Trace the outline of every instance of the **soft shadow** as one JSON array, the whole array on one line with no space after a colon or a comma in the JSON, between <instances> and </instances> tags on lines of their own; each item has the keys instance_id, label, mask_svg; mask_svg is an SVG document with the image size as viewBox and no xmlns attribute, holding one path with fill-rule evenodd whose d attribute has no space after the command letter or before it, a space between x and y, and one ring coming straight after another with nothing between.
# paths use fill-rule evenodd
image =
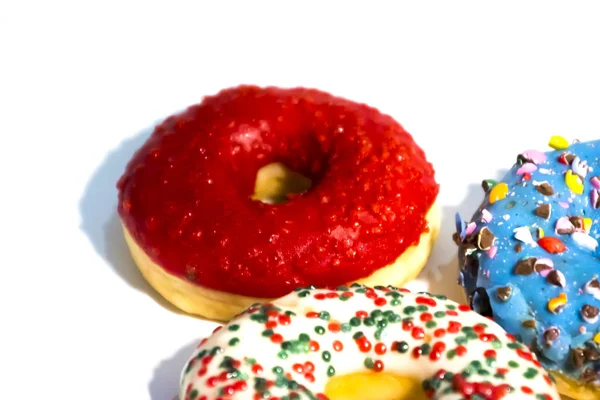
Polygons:
<instances>
[{"instance_id":1,"label":"soft shadow","mask_svg":"<svg viewBox=\"0 0 600 400\"><path fill-rule=\"evenodd\" d=\"M162 361L155 369L153 375L148 387L151 400L178 400L179 383L180 373L191 356L199 341L195 341L178 350L172 357Z\"/></svg>"},{"instance_id":2,"label":"soft shadow","mask_svg":"<svg viewBox=\"0 0 600 400\"><path fill-rule=\"evenodd\" d=\"M143 277L133 262L123 236L119 218L117 214L117 193L116 184L125 169L126 165L137 149L141 147L153 131L155 123L120 144L116 149L110 152L96 170L87 185L80 201L80 211L82 222L80 227L85 233L93 245L97 253L103 257L114 271L118 275L131 286L147 294L164 307L174 312L179 312L175 307L171 305L151 287Z\"/></svg>"},{"instance_id":3,"label":"soft shadow","mask_svg":"<svg viewBox=\"0 0 600 400\"><path fill-rule=\"evenodd\" d=\"M458 249L452 238L455 228L455 215L457 212L466 220L470 219L480 205L484 198L484 192L479 182L469 185L466 190L464 199L460 204L453 206L446 206L442 208L442 215L441 226L438 238L427 263L424 269L418 279L428 282L428 292L445 295L453 300L461 303L466 301L466 297L462 287L458 283L459 270L458 255ZM499 170L494 178L499 180L506 174L507 170Z\"/></svg>"}]
</instances>

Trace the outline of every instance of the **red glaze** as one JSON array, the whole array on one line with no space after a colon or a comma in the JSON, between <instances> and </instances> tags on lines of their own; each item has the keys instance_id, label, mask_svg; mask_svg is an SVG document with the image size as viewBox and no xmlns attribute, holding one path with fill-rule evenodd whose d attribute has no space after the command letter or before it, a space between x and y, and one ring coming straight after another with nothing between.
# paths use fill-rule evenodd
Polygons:
<instances>
[{"instance_id":1,"label":"red glaze","mask_svg":"<svg viewBox=\"0 0 600 400\"><path fill-rule=\"evenodd\" d=\"M434 170L412 138L396 121L373 108L311 89L285 89L242 86L224 90L158 125L149 139L133 157L119 183L119 213L125 225L136 241L154 261L170 273L211 289L254 297L279 297L300 286L335 287L367 276L397 259L409 246L417 244L421 234L428 229L425 216L440 190L434 179ZM313 188L283 204L269 205L251 200L257 171L271 162L278 162L313 179Z\"/></svg>"}]
</instances>

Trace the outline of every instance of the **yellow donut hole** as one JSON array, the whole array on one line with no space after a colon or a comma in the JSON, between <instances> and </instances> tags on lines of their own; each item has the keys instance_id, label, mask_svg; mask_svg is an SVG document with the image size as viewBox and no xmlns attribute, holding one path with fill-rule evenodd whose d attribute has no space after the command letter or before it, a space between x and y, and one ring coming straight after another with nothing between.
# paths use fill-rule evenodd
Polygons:
<instances>
[{"instance_id":1,"label":"yellow donut hole","mask_svg":"<svg viewBox=\"0 0 600 400\"><path fill-rule=\"evenodd\" d=\"M332 400L425 400L427 399L421 387L421 382L413 378L400 376L390 373L361 373L338 376L331 378L326 385L325 390L325 395Z\"/></svg>"}]
</instances>

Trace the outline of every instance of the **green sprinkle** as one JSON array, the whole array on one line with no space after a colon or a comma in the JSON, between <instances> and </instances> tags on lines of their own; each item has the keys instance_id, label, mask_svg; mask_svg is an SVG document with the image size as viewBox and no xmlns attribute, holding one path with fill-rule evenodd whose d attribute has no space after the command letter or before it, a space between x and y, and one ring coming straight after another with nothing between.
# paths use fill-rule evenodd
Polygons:
<instances>
[{"instance_id":1,"label":"green sprinkle","mask_svg":"<svg viewBox=\"0 0 600 400\"><path fill-rule=\"evenodd\" d=\"M305 290L303 291L302 291L298 293L298 297L303 298L304 298L310 295L310 292Z\"/></svg>"},{"instance_id":2,"label":"green sprinkle","mask_svg":"<svg viewBox=\"0 0 600 400\"><path fill-rule=\"evenodd\" d=\"M230 339L228 343L230 347L231 346L234 346L240 342L240 339L236 337L235 337L231 339Z\"/></svg>"},{"instance_id":3,"label":"green sprinkle","mask_svg":"<svg viewBox=\"0 0 600 400\"><path fill-rule=\"evenodd\" d=\"M353 339L356 340L360 339L364 335L362 331L359 331L355 333L354 332Z\"/></svg>"},{"instance_id":4,"label":"green sprinkle","mask_svg":"<svg viewBox=\"0 0 600 400\"><path fill-rule=\"evenodd\" d=\"M452 304L446 304L446 308L449 310L455 310L456 308L456 306Z\"/></svg>"},{"instance_id":5,"label":"green sprinkle","mask_svg":"<svg viewBox=\"0 0 600 400\"><path fill-rule=\"evenodd\" d=\"M279 366L277 366L272 368L273 373L277 375L282 375L284 372L283 368Z\"/></svg>"},{"instance_id":6,"label":"green sprinkle","mask_svg":"<svg viewBox=\"0 0 600 400\"><path fill-rule=\"evenodd\" d=\"M316 326L314 329L317 334L322 335L325 333L325 328L324 328L321 326Z\"/></svg>"},{"instance_id":7,"label":"green sprinkle","mask_svg":"<svg viewBox=\"0 0 600 400\"><path fill-rule=\"evenodd\" d=\"M442 311L437 311L434 313L434 317L437 318L442 318L446 316L446 312Z\"/></svg>"},{"instance_id":8,"label":"green sprinkle","mask_svg":"<svg viewBox=\"0 0 600 400\"><path fill-rule=\"evenodd\" d=\"M372 317L368 317L364 319L363 323L367 326L372 326L376 323L375 322Z\"/></svg>"},{"instance_id":9,"label":"green sprinkle","mask_svg":"<svg viewBox=\"0 0 600 400\"><path fill-rule=\"evenodd\" d=\"M238 331L240 327L238 324L233 324L229 326L228 325L228 330L231 331Z\"/></svg>"},{"instance_id":10,"label":"green sprinkle","mask_svg":"<svg viewBox=\"0 0 600 400\"><path fill-rule=\"evenodd\" d=\"M330 313L326 311L321 311L319 314L319 318L326 321L330 320Z\"/></svg>"},{"instance_id":11,"label":"green sprinkle","mask_svg":"<svg viewBox=\"0 0 600 400\"><path fill-rule=\"evenodd\" d=\"M361 322L361 320L357 317L352 317L349 322L351 326L357 327L360 326Z\"/></svg>"},{"instance_id":12,"label":"green sprinkle","mask_svg":"<svg viewBox=\"0 0 600 400\"><path fill-rule=\"evenodd\" d=\"M331 359L331 353L328 351L323 351L322 355L322 359L326 362L329 362Z\"/></svg>"},{"instance_id":13,"label":"green sprinkle","mask_svg":"<svg viewBox=\"0 0 600 400\"><path fill-rule=\"evenodd\" d=\"M279 353L278 351L277 357L283 360L287 359L288 357L288 353L285 351L280 351Z\"/></svg>"},{"instance_id":14,"label":"green sprinkle","mask_svg":"<svg viewBox=\"0 0 600 400\"><path fill-rule=\"evenodd\" d=\"M368 369L372 369L374 364L373 359L369 357L366 357L364 361L364 366Z\"/></svg>"},{"instance_id":15,"label":"green sprinkle","mask_svg":"<svg viewBox=\"0 0 600 400\"><path fill-rule=\"evenodd\" d=\"M517 368L519 367L519 363L515 361L512 360L508 362L508 366L512 368Z\"/></svg>"},{"instance_id":16,"label":"green sprinkle","mask_svg":"<svg viewBox=\"0 0 600 400\"><path fill-rule=\"evenodd\" d=\"M397 314L393 314L387 318L390 323L396 323L401 321L401 317Z\"/></svg>"},{"instance_id":17,"label":"green sprinkle","mask_svg":"<svg viewBox=\"0 0 600 400\"><path fill-rule=\"evenodd\" d=\"M273 335L274 333L272 329L267 329L262 332L262 336L265 337L269 337Z\"/></svg>"},{"instance_id":18,"label":"green sprinkle","mask_svg":"<svg viewBox=\"0 0 600 400\"><path fill-rule=\"evenodd\" d=\"M327 370L327 376L329 377L333 377L335 374L335 368L333 366L329 366Z\"/></svg>"},{"instance_id":19,"label":"green sprinkle","mask_svg":"<svg viewBox=\"0 0 600 400\"><path fill-rule=\"evenodd\" d=\"M189 394L189 395L191 399L195 399L198 395L199 393L197 389L193 389Z\"/></svg>"},{"instance_id":20,"label":"green sprinkle","mask_svg":"<svg viewBox=\"0 0 600 400\"><path fill-rule=\"evenodd\" d=\"M396 349L401 353L405 353L408 351L409 347L408 343L404 341L403 341L396 343Z\"/></svg>"},{"instance_id":21,"label":"green sprinkle","mask_svg":"<svg viewBox=\"0 0 600 400\"><path fill-rule=\"evenodd\" d=\"M494 349L498 349L502 348L502 343L501 341L496 339L497 340L493 340L491 344Z\"/></svg>"},{"instance_id":22,"label":"green sprinkle","mask_svg":"<svg viewBox=\"0 0 600 400\"><path fill-rule=\"evenodd\" d=\"M268 321L268 317L266 315L262 314L252 314L251 316L250 314L250 319L256 322L265 323Z\"/></svg>"},{"instance_id":23,"label":"green sprinkle","mask_svg":"<svg viewBox=\"0 0 600 400\"><path fill-rule=\"evenodd\" d=\"M301 333L299 336L299 340L302 342L306 342L310 341L310 337L309 335L305 333Z\"/></svg>"},{"instance_id":24,"label":"green sprinkle","mask_svg":"<svg viewBox=\"0 0 600 400\"><path fill-rule=\"evenodd\" d=\"M519 344L520 343L515 342L512 342L507 344L507 347L511 349L519 349L523 347Z\"/></svg>"},{"instance_id":25,"label":"green sprinkle","mask_svg":"<svg viewBox=\"0 0 600 400\"><path fill-rule=\"evenodd\" d=\"M388 326L388 321L385 319L383 319L377 322L377 327L381 329L383 329Z\"/></svg>"},{"instance_id":26,"label":"green sprinkle","mask_svg":"<svg viewBox=\"0 0 600 400\"><path fill-rule=\"evenodd\" d=\"M524 374L522 375L526 378L529 379L533 379L538 373L538 371L536 369L532 368L528 368Z\"/></svg>"},{"instance_id":27,"label":"green sprinkle","mask_svg":"<svg viewBox=\"0 0 600 400\"><path fill-rule=\"evenodd\" d=\"M481 362L477 360L474 360L469 364L473 367L478 369L482 367L482 363Z\"/></svg>"},{"instance_id":28,"label":"green sprinkle","mask_svg":"<svg viewBox=\"0 0 600 400\"><path fill-rule=\"evenodd\" d=\"M460 336L455 338L455 342L459 345L463 345L467 343L468 341L466 337Z\"/></svg>"},{"instance_id":29,"label":"green sprinkle","mask_svg":"<svg viewBox=\"0 0 600 400\"><path fill-rule=\"evenodd\" d=\"M429 321L425 324L426 328L430 328L428 329L435 328L437 326L437 322L432 320L430 321Z\"/></svg>"},{"instance_id":30,"label":"green sprinkle","mask_svg":"<svg viewBox=\"0 0 600 400\"><path fill-rule=\"evenodd\" d=\"M454 349L447 351L447 357L450 361L451 360L456 356L456 351Z\"/></svg>"},{"instance_id":31,"label":"green sprinkle","mask_svg":"<svg viewBox=\"0 0 600 400\"><path fill-rule=\"evenodd\" d=\"M341 331L344 332L350 332L352 329L351 325L347 323L342 323L341 326Z\"/></svg>"},{"instance_id":32,"label":"green sprinkle","mask_svg":"<svg viewBox=\"0 0 600 400\"><path fill-rule=\"evenodd\" d=\"M413 306L408 306L404 308L403 311L404 314L410 315L416 312L416 308Z\"/></svg>"},{"instance_id":33,"label":"green sprinkle","mask_svg":"<svg viewBox=\"0 0 600 400\"><path fill-rule=\"evenodd\" d=\"M375 319L376 319L382 316L382 311L378 309L376 309L371 312L371 317Z\"/></svg>"},{"instance_id":34,"label":"green sprinkle","mask_svg":"<svg viewBox=\"0 0 600 400\"><path fill-rule=\"evenodd\" d=\"M429 344L425 343L426 344L421 345L421 351L423 355L428 355L430 353L431 347Z\"/></svg>"},{"instance_id":35,"label":"green sprinkle","mask_svg":"<svg viewBox=\"0 0 600 400\"><path fill-rule=\"evenodd\" d=\"M401 304L401 301L397 299L394 299L389 303L393 306L397 306Z\"/></svg>"},{"instance_id":36,"label":"green sprinkle","mask_svg":"<svg viewBox=\"0 0 600 400\"><path fill-rule=\"evenodd\" d=\"M420 312L424 312L428 310L428 306L424 305L418 305L416 308L416 310Z\"/></svg>"}]
</instances>

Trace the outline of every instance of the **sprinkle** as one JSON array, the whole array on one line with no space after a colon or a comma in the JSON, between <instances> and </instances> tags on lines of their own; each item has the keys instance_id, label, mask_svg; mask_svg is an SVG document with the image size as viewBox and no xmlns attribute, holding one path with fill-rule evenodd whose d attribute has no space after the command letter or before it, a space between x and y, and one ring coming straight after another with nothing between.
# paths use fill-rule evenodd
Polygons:
<instances>
[{"instance_id":1,"label":"sprinkle","mask_svg":"<svg viewBox=\"0 0 600 400\"><path fill-rule=\"evenodd\" d=\"M548 220L551 214L551 205L549 204L543 204L536 207L535 212L534 210L535 214L536 215L547 220Z\"/></svg>"},{"instance_id":2,"label":"sprinkle","mask_svg":"<svg viewBox=\"0 0 600 400\"><path fill-rule=\"evenodd\" d=\"M575 232L575 227L570 220L569 217L563 216L558 219L555 225L555 232L558 234L570 234L574 232Z\"/></svg>"},{"instance_id":3,"label":"sprinkle","mask_svg":"<svg viewBox=\"0 0 600 400\"><path fill-rule=\"evenodd\" d=\"M510 219L510 215L508 214L506 214L501 217L506 221L508 221Z\"/></svg>"},{"instance_id":4,"label":"sprinkle","mask_svg":"<svg viewBox=\"0 0 600 400\"><path fill-rule=\"evenodd\" d=\"M498 250L498 247L497 246L493 246L488 249L486 253L487 254L489 258L493 259L496 255Z\"/></svg>"},{"instance_id":5,"label":"sprinkle","mask_svg":"<svg viewBox=\"0 0 600 400\"><path fill-rule=\"evenodd\" d=\"M526 160L535 164L541 164L545 162L547 158L546 154L542 152L535 150L528 150L520 154Z\"/></svg>"},{"instance_id":6,"label":"sprinkle","mask_svg":"<svg viewBox=\"0 0 600 400\"><path fill-rule=\"evenodd\" d=\"M549 182L543 181L545 182L534 182L537 191L542 194L546 196L550 196L554 194L554 190L553 189L548 183Z\"/></svg>"},{"instance_id":7,"label":"sprinkle","mask_svg":"<svg viewBox=\"0 0 600 400\"><path fill-rule=\"evenodd\" d=\"M558 239L554 237L545 237L538 240L538 244L545 250L550 253L554 254L559 253L566 251L566 248L562 242Z\"/></svg>"},{"instance_id":8,"label":"sprinkle","mask_svg":"<svg viewBox=\"0 0 600 400\"><path fill-rule=\"evenodd\" d=\"M535 164L531 163L526 163L522 165L516 172L517 175L522 175L527 173L531 173L537 170L537 166Z\"/></svg>"},{"instance_id":9,"label":"sprinkle","mask_svg":"<svg viewBox=\"0 0 600 400\"><path fill-rule=\"evenodd\" d=\"M483 209L481 213L481 221L485 223L488 223L492 221L492 214L488 211L489 210Z\"/></svg>"},{"instance_id":10,"label":"sprinkle","mask_svg":"<svg viewBox=\"0 0 600 400\"><path fill-rule=\"evenodd\" d=\"M581 308L580 312L582 317L585 322L593 324L594 323L598 321L599 313L599 308L588 304L586 304Z\"/></svg>"},{"instance_id":11,"label":"sprinkle","mask_svg":"<svg viewBox=\"0 0 600 400\"><path fill-rule=\"evenodd\" d=\"M491 189L489 197L489 200L491 204L495 203L495 202L503 199L506 198L509 189L507 184L502 182L496 185Z\"/></svg>"},{"instance_id":12,"label":"sprinkle","mask_svg":"<svg viewBox=\"0 0 600 400\"><path fill-rule=\"evenodd\" d=\"M600 177L596 176L592 177L591 176L590 182L594 188L599 189L600 189Z\"/></svg>"},{"instance_id":13,"label":"sprinkle","mask_svg":"<svg viewBox=\"0 0 600 400\"><path fill-rule=\"evenodd\" d=\"M536 327L536 321L534 320L526 320L522 322L522 326L526 328L533 329Z\"/></svg>"},{"instance_id":14,"label":"sprinkle","mask_svg":"<svg viewBox=\"0 0 600 400\"><path fill-rule=\"evenodd\" d=\"M545 234L544 230L540 227L537 228L538 234L538 239L542 238L546 235Z\"/></svg>"},{"instance_id":15,"label":"sprinkle","mask_svg":"<svg viewBox=\"0 0 600 400\"><path fill-rule=\"evenodd\" d=\"M568 142L564 137L555 135L551 137L548 144L551 148L556 149L556 150L565 149L569 147L569 143Z\"/></svg>"},{"instance_id":16,"label":"sprinkle","mask_svg":"<svg viewBox=\"0 0 600 400\"><path fill-rule=\"evenodd\" d=\"M514 247L514 251L518 253L520 253L522 251L523 247L521 243L517 243Z\"/></svg>"},{"instance_id":17,"label":"sprinkle","mask_svg":"<svg viewBox=\"0 0 600 400\"><path fill-rule=\"evenodd\" d=\"M556 286L563 287L567 286L566 285L566 280L564 275L562 272L553 269L552 271L551 269L547 275L546 280L549 284Z\"/></svg>"},{"instance_id":18,"label":"sprinkle","mask_svg":"<svg viewBox=\"0 0 600 400\"><path fill-rule=\"evenodd\" d=\"M548 309L551 313L556 314L557 314L562 311L562 310L567 303L567 297L565 293L560 293L558 297L552 298L547 304Z\"/></svg>"},{"instance_id":19,"label":"sprinkle","mask_svg":"<svg viewBox=\"0 0 600 400\"><path fill-rule=\"evenodd\" d=\"M497 183L495 180L489 179L485 179L487 180L483 180L481 185L483 189L486 193L490 191Z\"/></svg>"},{"instance_id":20,"label":"sprinkle","mask_svg":"<svg viewBox=\"0 0 600 400\"><path fill-rule=\"evenodd\" d=\"M600 333L597 333L594 337L593 339L595 341L593 342L600 343Z\"/></svg>"},{"instance_id":21,"label":"sprinkle","mask_svg":"<svg viewBox=\"0 0 600 400\"><path fill-rule=\"evenodd\" d=\"M492 233L487 227L483 227L479 232L477 241L477 245L479 249L486 251L490 249L493 244L495 237Z\"/></svg>"},{"instance_id":22,"label":"sprinkle","mask_svg":"<svg viewBox=\"0 0 600 400\"><path fill-rule=\"evenodd\" d=\"M571 237L575 243L581 247L591 251L595 251L598 246L598 241L586 233L580 232L574 232Z\"/></svg>"},{"instance_id":23,"label":"sprinkle","mask_svg":"<svg viewBox=\"0 0 600 400\"><path fill-rule=\"evenodd\" d=\"M559 205L565 209L568 209L569 208L569 204L565 202L558 202Z\"/></svg>"},{"instance_id":24,"label":"sprinkle","mask_svg":"<svg viewBox=\"0 0 600 400\"><path fill-rule=\"evenodd\" d=\"M515 233L514 238L526 244L528 244L534 246L536 245L535 241L534 241L529 228L528 226L523 226L525 227L519 227L514 229L513 232Z\"/></svg>"},{"instance_id":25,"label":"sprinkle","mask_svg":"<svg viewBox=\"0 0 600 400\"><path fill-rule=\"evenodd\" d=\"M600 198L599 191L596 189L592 189L590 193L591 200L591 204L594 209L596 209L600 208Z\"/></svg>"},{"instance_id":26,"label":"sprinkle","mask_svg":"<svg viewBox=\"0 0 600 400\"><path fill-rule=\"evenodd\" d=\"M512 287L508 286L504 286L496 289L496 297L499 301L504 302L508 301L510 298L512 294Z\"/></svg>"},{"instance_id":27,"label":"sprinkle","mask_svg":"<svg viewBox=\"0 0 600 400\"><path fill-rule=\"evenodd\" d=\"M565 182L566 184L572 192L581 195L583 192L583 187L584 189L583 183L581 179L578 175L574 174L572 170L568 170L565 175Z\"/></svg>"},{"instance_id":28,"label":"sprinkle","mask_svg":"<svg viewBox=\"0 0 600 400\"><path fill-rule=\"evenodd\" d=\"M545 168L540 168L539 167L538 172L542 174L546 174L548 175L552 173L553 172L549 169Z\"/></svg>"},{"instance_id":29,"label":"sprinkle","mask_svg":"<svg viewBox=\"0 0 600 400\"><path fill-rule=\"evenodd\" d=\"M584 289L586 293L590 294L595 298L600 301L600 281L595 277L589 281L585 284Z\"/></svg>"},{"instance_id":30,"label":"sprinkle","mask_svg":"<svg viewBox=\"0 0 600 400\"><path fill-rule=\"evenodd\" d=\"M550 346L560 335L560 331L555 327L550 327L544 331L543 336L546 346Z\"/></svg>"},{"instance_id":31,"label":"sprinkle","mask_svg":"<svg viewBox=\"0 0 600 400\"><path fill-rule=\"evenodd\" d=\"M465 231L465 236L468 236L474 232L476 228L476 223L472 222L468 224Z\"/></svg>"}]
</instances>

